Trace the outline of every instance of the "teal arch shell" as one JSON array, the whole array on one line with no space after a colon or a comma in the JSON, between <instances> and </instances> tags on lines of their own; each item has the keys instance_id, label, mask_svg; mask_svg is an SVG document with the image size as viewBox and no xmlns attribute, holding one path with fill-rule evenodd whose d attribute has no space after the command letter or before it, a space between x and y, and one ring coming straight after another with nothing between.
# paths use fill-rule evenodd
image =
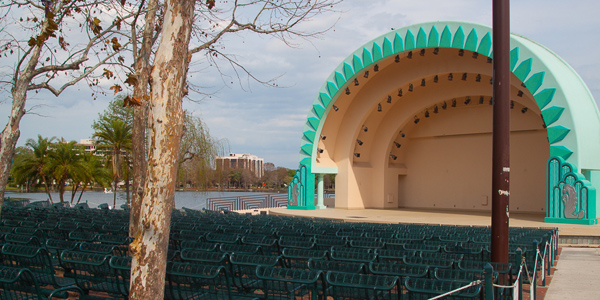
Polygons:
<instances>
[{"instance_id":1,"label":"teal arch shell","mask_svg":"<svg viewBox=\"0 0 600 300\"><path fill-rule=\"evenodd\" d=\"M600 115L590 91L575 71L563 60L547 48L529 39L512 33L510 43L511 53L510 60L512 73L523 82L531 93L542 112L542 116L547 126L551 157L560 157L582 169L600 170L600 145L597 141L600 136ZM354 78L356 74L384 59L402 52L423 48L446 47L469 50L492 58L492 27L472 23L453 21L439 21L412 25L389 32L368 42L348 56L331 74L321 88L309 112L304 128L301 143L299 161L301 166L314 166L317 148L316 143L327 116L339 95Z\"/></svg>"}]
</instances>

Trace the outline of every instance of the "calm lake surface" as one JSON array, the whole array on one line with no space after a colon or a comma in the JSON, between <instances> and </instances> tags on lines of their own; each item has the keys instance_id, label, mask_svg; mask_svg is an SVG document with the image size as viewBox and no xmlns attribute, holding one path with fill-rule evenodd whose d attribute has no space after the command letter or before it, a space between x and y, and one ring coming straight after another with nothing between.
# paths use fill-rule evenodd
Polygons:
<instances>
[{"instance_id":1,"label":"calm lake surface","mask_svg":"<svg viewBox=\"0 0 600 300\"><path fill-rule=\"evenodd\" d=\"M206 200L209 198L242 196L260 194L257 192L217 192L185 191L179 191L175 193L175 206L180 209L183 207L199 210L206 207ZM113 193L95 192L84 192L80 203L88 202L89 207L94 208L103 203L108 203L111 207L113 204ZM49 196L45 193L28 193L6 192L4 197L19 198L26 198L34 201L47 200ZM116 207L120 208L121 205L126 203L126 194L123 192L117 192ZM58 193L51 193L54 203L60 202ZM70 202L71 194L67 192L63 195L66 202ZM76 203L79 196L77 193L74 203Z\"/></svg>"}]
</instances>

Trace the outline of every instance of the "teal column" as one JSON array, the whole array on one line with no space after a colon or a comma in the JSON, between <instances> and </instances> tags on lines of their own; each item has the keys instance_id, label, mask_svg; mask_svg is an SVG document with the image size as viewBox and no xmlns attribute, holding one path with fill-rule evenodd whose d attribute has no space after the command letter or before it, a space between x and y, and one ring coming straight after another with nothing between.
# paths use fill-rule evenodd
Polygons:
<instances>
[{"instance_id":1,"label":"teal column","mask_svg":"<svg viewBox=\"0 0 600 300\"><path fill-rule=\"evenodd\" d=\"M317 174L317 202L316 209L324 209L326 208L323 203L324 203L324 198L323 200L324 194L324 174Z\"/></svg>"},{"instance_id":2,"label":"teal column","mask_svg":"<svg viewBox=\"0 0 600 300\"><path fill-rule=\"evenodd\" d=\"M600 191L600 171L596 170L582 170L583 174L586 178L596 190L596 191ZM596 216L600 216L600 204L597 199L590 199L587 201L594 201L596 204Z\"/></svg>"}]
</instances>

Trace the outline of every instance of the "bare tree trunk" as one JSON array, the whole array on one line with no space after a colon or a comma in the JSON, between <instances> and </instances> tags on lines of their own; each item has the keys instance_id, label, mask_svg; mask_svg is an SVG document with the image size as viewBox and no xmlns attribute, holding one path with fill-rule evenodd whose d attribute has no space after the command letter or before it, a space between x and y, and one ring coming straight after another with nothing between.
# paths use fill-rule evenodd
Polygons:
<instances>
[{"instance_id":1,"label":"bare tree trunk","mask_svg":"<svg viewBox=\"0 0 600 300\"><path fill-rule=\"evenodd\" d=\"M146 121L147 101L142 101L142 105L133 107L132 144L132 186L133 192L130 207L130 218L129 233L131 237L135 237L135 234L138 227L141 207L141 201L144 189L144 177L146 170L146 145L145 136L147 120ZM135 53L133 55L138 55L135 62L135 68L137 79L137 83L134 89L134 97L143 100L146 95L148 90L149 70L149 59L153 42L153 36L158 0L150 0L148 3L148 10L145 17L145 22L142 43L139 54Z\"/></svg>"},{"instance_id":2,"label":"bare tree trunk","mask_svg":"<svg viewBox=\"0 0 600 300\"><path fill-rule=\"evenodd\" d=\"M171 215L174 203L176 168L183 123L182 99L184 95L189 59L188 49L194 14L195 0L171 0L165 2L165 17L151 78L152 91L149 118L150 147L141 208L140 220L134 240L130 246L132 260L130 300L164 299L164 284Z\"/></svg>"},{"instance_id":3,"label":"bare tree trunk","mask_svg":"<svg viewBox=\"0 0 600 300\"><path fill-rule=\"evenodd\" d=\"M12 98L12 105L11 112L8 123L0 135L0 212L3 203L5 190L7 185L8 179L10 172L16 144L20 135L19 125L22 118L25 113L25 106L27 94L27 90L34 75L35 68L38 63L41 51L41 46L36 46L31 49L30 58L23 70L16 69L13 79L13 86L11 90ZM49 25L47 17L42 24L42 29L46 30Z\"/></svg>"}]
</instances>

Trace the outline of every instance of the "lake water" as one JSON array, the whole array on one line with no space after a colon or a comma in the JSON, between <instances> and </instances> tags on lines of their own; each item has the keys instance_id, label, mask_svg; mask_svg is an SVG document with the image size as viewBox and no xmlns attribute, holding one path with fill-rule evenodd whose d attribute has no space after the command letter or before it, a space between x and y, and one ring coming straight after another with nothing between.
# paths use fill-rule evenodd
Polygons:
<instances>
[{"instance_id":1,"label":"lake water","mask_svg":"<svg viewBox=\"0 0 600 300\"><path fill-rule=\"evenodd\" d=\"M258 192L217 192L181 191L175 192L175 207L179 209L183 207L199 210L206 207L206 201L208 198L227 197L232 197L250 195L256 195ZM89 207L94 208L103 203L108 203L111 207L113 204L113 193L95 192L84 192L80 203L88 202ZM45 193L30 193L6 192L4 197L19 198L26 198L34 201L47 200L49 196ZM116 208L120 208L121 205L126 203L126 194L123 192L117 192ZM54 203L60 202L58 193L51 193ZM71 193L64 193L64 200L68 203L71 198ZM74 202L75 204L80 194L77 194Z\"/></svg>"}]
</instances>

